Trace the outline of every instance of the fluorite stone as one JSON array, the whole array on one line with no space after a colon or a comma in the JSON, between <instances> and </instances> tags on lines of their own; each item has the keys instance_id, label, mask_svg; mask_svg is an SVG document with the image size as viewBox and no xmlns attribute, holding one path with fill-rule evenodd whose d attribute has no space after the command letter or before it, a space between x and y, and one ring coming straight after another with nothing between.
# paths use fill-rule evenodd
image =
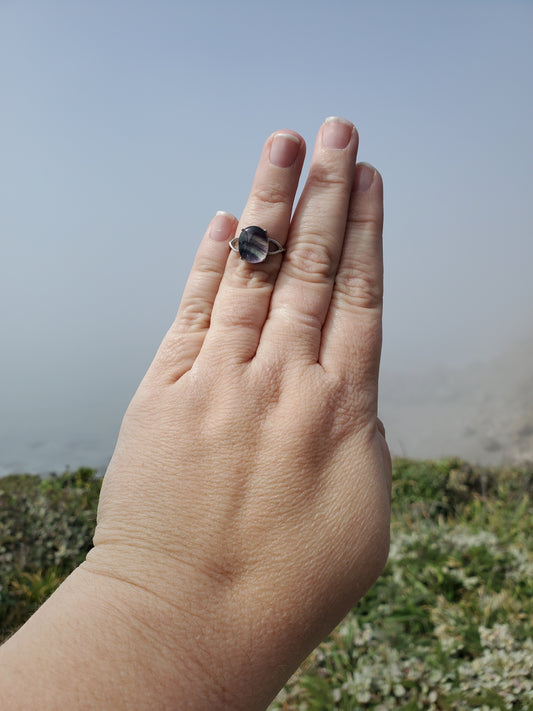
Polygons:
<instances>
[{"instance_id":1,"label":"fluorite stone","mask_svg":"<svg viewBox=\"0 0 533 711\"><path fill-rule=\"evenodd\" d=\"M242 259L250 263L262 263L266 258L269 251L269 239L265 230L256 226L251 226L242 230L239 236L238 243L239 253Z\"/></svg>"}]
</instances>

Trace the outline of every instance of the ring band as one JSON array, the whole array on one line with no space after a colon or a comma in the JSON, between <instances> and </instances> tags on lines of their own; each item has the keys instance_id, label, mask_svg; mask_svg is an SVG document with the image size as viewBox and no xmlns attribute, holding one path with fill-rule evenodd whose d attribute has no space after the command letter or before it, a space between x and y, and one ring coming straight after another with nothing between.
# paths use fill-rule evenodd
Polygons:
<instances>
[{"instance_id":1,"label":"ring band","mask_svg":"<svg viewBox=\"0 0 533 711\"><path fill-rule=\"evenodd\" d=\"M261 228L256 226L250 226L243 229L239 236L234 237L229 243L230 249L240 254L241 259L250 263L261 263L266 260L267 256L281 253L285 251L284 247L277 241L267 236L267 232Z\"/></svg>"}]
</instances>

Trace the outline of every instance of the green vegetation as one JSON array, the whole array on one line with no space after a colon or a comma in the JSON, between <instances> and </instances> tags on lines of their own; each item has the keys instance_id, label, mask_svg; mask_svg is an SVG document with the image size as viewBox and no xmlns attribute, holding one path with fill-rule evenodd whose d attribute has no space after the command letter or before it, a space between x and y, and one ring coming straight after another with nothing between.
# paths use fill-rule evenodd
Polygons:
<instances>
[{"instance_id":1,"label":"green vegetation","mask_svg":"<svg viewBox=\"0 0 533 711\"><path fill-rule=\"evenodd\" d=\"M483 469L455 459L421 463L402 459L394 462L393 510L391 554L385 572L365 598L307 660L270 706L270 710L290 711L367 710L491 711L495 709L533 711L533 468ZM92 469L82 469L44 480L26 474L0 479L0 640L17 628L85 556L91 545L100 482Z\"/></svg>"},{"instance_id":2,"label":"green vegetation","mask_svg":"<svg viewBox=\"0 0 533 711\"><path fill-rule=\"evenodd\" d=\"M385 572L362 601L306 661L269 708L290 711L367 710L434 711L507 709L533 711L533 515L532 501L533 469L490 470L473 467L456 459L430 462L394 461L393 508L390 557Z\"/></svg>"},{"instance_id":3,"label":"green vegetation","mask_svg":"<svg viewBox=\"0 0 533 711\"><path fill-rule=\"evenodd\" d=\"M56 588L69 573L84 559L91 546L96 518L96 509L101 483L93 469L81 468L76 471L44 479L34 475L12 475L0 479L0 642L19 627Z\"/></svg>"}]
</instances>

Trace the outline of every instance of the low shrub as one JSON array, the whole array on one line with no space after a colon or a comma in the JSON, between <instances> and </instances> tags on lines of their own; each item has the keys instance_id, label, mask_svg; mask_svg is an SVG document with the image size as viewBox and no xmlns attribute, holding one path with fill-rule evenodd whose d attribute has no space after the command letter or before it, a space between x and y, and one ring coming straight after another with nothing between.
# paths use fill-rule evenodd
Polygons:
<instances>
[{"instance_id":1,"label":"low shrub","mask_svg":"<svg viewBox=\"0 0 533 711\"><path fill-rule=\"evenodd\" d=\"M527 467L496 470L476 467L456 459L422 462L400 459L394 461L393 508L390 557L384 572L375 585L322 645L314 651L270 706L270 711L357 711L361 710L384 711L490 711L494 709L533 711L533 543L532 470Z\"/></svg>"},{"instance_id":2,"label":"low shrub","mask_svg":"<svg viewBox=\"0 0 533 711\"><path fill-rule=\"evenodd\" d=\"M476 467L457 459L418 462L400 458L394 462L391 549L386 569L376 584L327 639L310 656L270 706L270 711L390 710L459 711L533 711L533 508L532 499L533 467L491 469ZM45 479L28 475L0 478L0 640L18 627L84 558L91 546L101 481L92 469L82 469Z\"/></svg>"},{"instance_id":3,"label":"low shrub","mask_svg":"<svg viewBox=\"0 0 533 711\"><path fill-rule=\"evenodd\" d=\"M96 509L101 483L94 469L82 468L44 479L33 475L12 475L0 479L0 639L6 636L25 620L57 586L85 557L92 544L96 518Z\"/></svg>"}]
</instances>

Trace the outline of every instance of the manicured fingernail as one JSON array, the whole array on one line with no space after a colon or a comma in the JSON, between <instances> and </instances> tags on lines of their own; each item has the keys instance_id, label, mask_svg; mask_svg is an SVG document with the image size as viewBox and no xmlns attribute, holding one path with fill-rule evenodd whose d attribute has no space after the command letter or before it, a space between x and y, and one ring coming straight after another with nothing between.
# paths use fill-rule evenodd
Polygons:
<instances>
[{"instance_id":1,"label":"manicured fingernail","mask_svg":"<svg viewBox=\"0 0 533 711\"><path fill-rule=\"evenodd\" d=\"M350 141L354 128L353 124L347 120L337 117L330 117L325 120L322 132L322 140L323 146L327 148L340 149L346 148Z\"/></svg>"},{"instance_id":2,"label":"manicured fingernail","mask_svg":"<svg viewBox=\"0 0 533 711\"><path fill-rule=\"evenodd\" d=\"M366 163L358 163L354 180L354 187L357 192L364 192L369 189L372 184L376 172L373 166Z\"/></svg>"},{"instance_id":3,"label":"manicured fingernail","mask_svg":"<svg viewBox=\"0 0 533 711\"><path fill-rule=\"evenodd\" d=\"M292 134L286 133L279 133L274 136L271 144L270 153L270 162L274 165L283 168L287 168L293 165L300 151L300 141L298 137Z\"/></svg>"},{"instance_id":4,"label":"manicured fingernail","mask_svg":"<svg viewBox=\"0 0 533 711\"><path fill-rule=\"evenodd\" d=\"M209 230L209 238L215 241L228 241L233 235L235 223L235 219L232 214L224 211L218 211L212 221Z\"/></svg>"}]
</instances>

